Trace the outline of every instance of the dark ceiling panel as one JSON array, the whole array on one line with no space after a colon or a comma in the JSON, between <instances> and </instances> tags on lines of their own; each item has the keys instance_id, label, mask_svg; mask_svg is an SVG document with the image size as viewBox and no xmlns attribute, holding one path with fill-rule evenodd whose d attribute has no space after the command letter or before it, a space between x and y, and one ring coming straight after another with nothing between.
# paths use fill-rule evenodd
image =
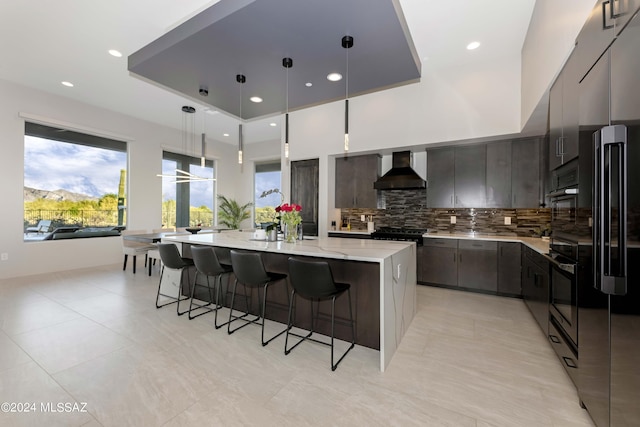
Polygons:
<instances>
[{"instance_id":1,"label":"dark ceiling panel","mask_svg":"<svg viewBox=\"0 0 640 427\"><path fill-rule=\"evenodd\" d=\"M133 54L129 58L129 70L145 79L208 104L215 108L246 120L277 114L286 110L286 70L282 65L282 57L292 57L294 66L289 70L289 109L294 110L345 98L345 79L334 84L325 78L328 73L336 71L346 75L347 51L340 45L343 35L354 36L354 46L349 51L349 97L418 81L420 77L420 64L397 0L223 0ZM246 82L242 88L242 110L240 114L240 87L235 78L236 74L245 74ZM255 94L265 101L257 105L247 99ZM202 85L208 87L209 97L200 97L199 90ZM312 87L305 87L306 82L314 83Z\"/></svg>"}]
</instances>

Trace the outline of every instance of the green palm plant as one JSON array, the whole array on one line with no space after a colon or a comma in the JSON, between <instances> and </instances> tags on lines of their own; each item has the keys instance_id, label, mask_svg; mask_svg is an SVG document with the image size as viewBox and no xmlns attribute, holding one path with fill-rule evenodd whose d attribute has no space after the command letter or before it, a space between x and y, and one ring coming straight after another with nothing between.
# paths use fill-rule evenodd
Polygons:
<instances>
[{"instance_id":1,"label":"green palm plant","mask_svg":"<svg viewBox=\"0 0 640 427\"><path fill-rule=\"evenodd\" d=\"M241 206L238 202L232 199L229 199L222 195L218 195L219 205L219 209L218 216L219 222L231 229L237 229L240 227L240 223L245 220L250 218L250 211L247 209L254 204L250 202Z\"/></svg>"}]
</instances>

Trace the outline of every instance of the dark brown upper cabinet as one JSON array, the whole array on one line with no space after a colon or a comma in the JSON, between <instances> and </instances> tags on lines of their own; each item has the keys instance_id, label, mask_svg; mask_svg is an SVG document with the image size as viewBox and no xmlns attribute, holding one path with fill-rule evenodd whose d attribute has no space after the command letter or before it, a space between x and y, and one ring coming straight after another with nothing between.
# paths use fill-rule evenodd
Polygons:
<instances>
[{"instance_id":1,"label":"dark brown upper cabinet","mask_svg":"<svg viewBox=\"0 0 640 427\"><path fill-rule=\"evenodd\" d=\"M335 202L335 208L377 208L378 204L377 192L373 186L374 182L380 177L381 165L381 157L377 154L369 155L351 156L340 157L336 158Z\"/></svg>"}]
</instances>

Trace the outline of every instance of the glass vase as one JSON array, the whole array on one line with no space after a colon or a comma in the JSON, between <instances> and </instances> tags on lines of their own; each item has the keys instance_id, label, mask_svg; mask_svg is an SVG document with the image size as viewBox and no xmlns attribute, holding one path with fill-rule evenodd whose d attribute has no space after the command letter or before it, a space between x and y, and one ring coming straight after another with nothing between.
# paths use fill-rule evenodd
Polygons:
<instances>
[{"instance_id":1,"label":"glass vase","mask_svg":"<svg viewBox=\"0 0 640 427\"><path fill-rule=\"evenodd\" d=\"M290 224L285 222L284 225L284 238L285 242L290 243L296 243L298 236L298 228L296 224Z\"/></svg>"}]
</instances>

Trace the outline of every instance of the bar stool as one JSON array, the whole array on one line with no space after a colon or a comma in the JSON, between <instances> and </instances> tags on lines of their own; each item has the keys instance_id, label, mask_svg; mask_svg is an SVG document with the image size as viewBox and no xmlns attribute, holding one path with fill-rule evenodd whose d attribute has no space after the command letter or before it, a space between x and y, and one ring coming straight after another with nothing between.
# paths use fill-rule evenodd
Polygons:
<instances>
[{"instance_id":1,"label":"bar stool","mask_svg":"<svg viewBox=\"0 0 640 427\"><path fill-rule=\"evenodd\" d=\"M167 305L177 303L177 307L176 310L178 315L182 315L190 310L186 310L181 312L179 308L181 301L189 300L189 296L183 297L184 282L183 278L185 270L187 271L187 283L190 283L189 276L189 270L194 264L192 259L180 257L181 256L176 245L171 243L157 243L157 249L159 250L162 266L156 301L156 308L160 308ZM177 290L178 294L177 296L162 294L161 289L162 281L164 274L166 268L180 272L180 282ZM159 304L159 298L161 295L174 300L163 304Z\"/></svg>"},{"instance_id":2,"label":"bar stool","mask_svg":"<svg viewBox=\"0 0 640 427\"><path fill-rule=\"evenodd\" d=\"M189 320L210 312L215 311L215 317L214 324L216 329L218 329L227 323L218 325L217 321L218 313L218 309L222 307L220 303L221 287L222 276L232 272L231 266L222 266L213 248L204 246L192 246L191 251L196 270L191 295L191 299L189 309ZM205 304L194 304L194 298L195 290L198 286L207 288L209 293L209 303ZM198 273L206 277L206 286L197 283ZM192 315L192 310L202 309L207 309L197 315ZM214 285L212 289L210 282L210 277L214 277ZM215 308L209 307L215 303ZM215 292L215 299L212 293Z\"/></svg>"},{"instance_id":3,"label":"bar stool","mask_svg":"<svg viewBox=\"0 0 640 427\"><path fill-rule=\"evenodd\" d=\"M232 249L230 252L233 271L236 278L234 282L231 299L229 319L228 324L228 335L252 323L260 325L262 330L261 335L262 346L265 346L274 339L286 332L286 328L272 337L265 341L264 336L264 331L267 291L270 284L287 278L287 274L274 273L266 271L260 254L253 252L240 252ZM260 306L260 314L254 318L248 319L250 307L249 300L246 290L249 288L259 288L263 287L263 297L261 301L260 296L260 292L258 292L258 302ZM235 316L233 315L236 292L238 282L242 283L245 288L245 300L247 304L246 312L241 316ZM231 329L231 323L241 319L246 323L234 329Z\"/></svg>"},{"instance_id":4,"label":"bar stool","mask_svg":"<svg viewBox=\"0 0 640 427\"><path fill-rule=\"evenodd\" d=\"M351 302L350 285L345 283L335 283L329 264L325 261L309 261L290 257L288 260L290 281L293 288L290 299L287 331L285 341L285 355L287 355L303 341L308 340L327 345L331 347L331 368L333 372L350 350L354 348L355 342L355 332ZM334 340L335 318L335 304L336 298L346 292L348 299L352 339L349 347L334 365ZM331 342L329 343L312 338L314 321L313 310L313 302L332 299L331 314ZM311 302L311 330L306 336L299 335L289 332L293 326L292 315L296 294ZM296 344L288 349L288 340L290 334L301 338Z\"/></svg>"}]
</instances>

